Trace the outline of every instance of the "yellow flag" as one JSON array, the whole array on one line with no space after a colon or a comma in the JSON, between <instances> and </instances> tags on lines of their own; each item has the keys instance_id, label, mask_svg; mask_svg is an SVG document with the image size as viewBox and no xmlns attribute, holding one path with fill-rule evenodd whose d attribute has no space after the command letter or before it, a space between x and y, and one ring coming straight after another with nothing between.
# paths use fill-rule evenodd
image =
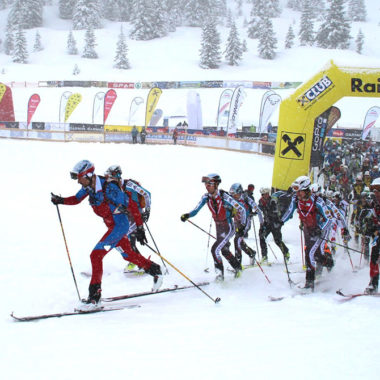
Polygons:
<instances>
[{"instance_id":1,"label":"yellow flag","mask_svg":"<svg viewBox=\"0 0 380 380\"><path fill-rule=\"evenodd\" d=\"M6 88L5 84L1 83L0 84L0 103L1 103L3 96L6 90Z\"/></svg>"},{"instance_id":2,"label":"yellow flag","mask_svg":"<svg viewBox=\"0 0 380 380\"><path fill-rule=\"evenodd\" d=\"M78 93L75 93L70 96L67 102L65 110L65 122L66 122L74 110L82 100L82 95Z\"/></svg>"},{"instance_id":3,"label":"yellow flag","mask_svg":"<svg viewBox=\"0 0 380 380\"><path fill-rule=\"evenodd\" d=\"M162 93L162 89L155 87L150 90L150 91L148 95L146 105L145 126L148 126L156 107L160 97Z\"/></svg>"}]
</instances>

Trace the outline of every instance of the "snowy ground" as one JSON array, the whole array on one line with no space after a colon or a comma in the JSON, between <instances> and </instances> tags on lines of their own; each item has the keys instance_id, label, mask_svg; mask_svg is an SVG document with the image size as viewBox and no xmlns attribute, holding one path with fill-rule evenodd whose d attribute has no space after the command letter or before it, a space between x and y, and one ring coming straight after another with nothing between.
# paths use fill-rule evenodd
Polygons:
<instances>
[{"instance_id":1,"label":"snowy ground","mask_svg":"<svg viewBox=\"0 0 380 380\"><path fill-rule=\"evenodd\" d=\"M188 223L182 223L178 217L196 205L205 190L200 181L202 175L215 171L222 175L222 187L227 190L233 182L255 183L257 198L259 188L271 183L272 158L251 155L177 146L144 146L33 142L0 140L0 166L4 181L0 193L2 204L1 242L2 262L0 273L2 296L0 327L2 342L0 350L2 372L5 379L28 379L129 378L136 376L143 379L227 379L231 378L296 379L374 379L380 368L376 337L380 332L378 321L380 316L379 298L363 297L344 304L334 291L342 287L346 292L363 290L368 281L368 266L352 274L348 257L338 249L335 268L330 274L324 273L319 289L313 295L289 297L279 302L268 302L268 296L292 295L278 248L269 237L269 242L279 260L270 255L275 265L263 268L270 281L270 285L258 268L247 269L237 281L229 273L224 284L213 283L214 272L204 273L206 267L212 268L211 258L207 251L208 237ZM194 281L211 281L210 285L203 289L213 297L221 297L221 303L216 305L197 289L152 296L125 301L130 304L140 304L141 308L94 315L68 317L24 324L13 322L9 315L13 311L19 315L35 314L73 310L78 302L55 207L50 203L50 191L72 196L78 189L78 184L69 178L69 171L76 162L84 158L93 160L100 175L111 164L120 163L126 177L136 178L152 192L153 207L149 227L163 256ZM105 230L100 218L96 217L86 201L76 207L62 206L60 208L69 249L81 296L86 297L89 280L79 274L90 269L89 253ZM123 275L124 262L118 252L112 250L104 260L103 296L109 296L149 290L152 278ZM290 271L300 272L302 267L298 221L296 217L283 227L284 238L291 251ZM188 284L187 280L169 267L170 274L165 277L163 287ZM209 211L204 209L193 221L208 230L210 223ZM292 281L303 281L304 273L291 273ZM248 242L255 249L254 235L252 230ZM359 255L351 253L355 265L359 265ZM143 255L150 256L150 251L142 247ZM151 258L160 263L159 257Z\"/></svg>"}]
</instances>

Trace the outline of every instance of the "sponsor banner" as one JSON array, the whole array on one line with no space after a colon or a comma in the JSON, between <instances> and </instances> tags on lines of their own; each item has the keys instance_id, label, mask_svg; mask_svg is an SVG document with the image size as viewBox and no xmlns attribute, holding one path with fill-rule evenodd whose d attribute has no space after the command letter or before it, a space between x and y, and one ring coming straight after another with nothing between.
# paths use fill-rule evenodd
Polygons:
<instances>
[{"instance_id":1,"label":"sponsor banner","mask_svg":"<svg viewBox=\"0 0 380 380\"><path fill-rule=\"evenodd\" d=\"M70 123L69 126L69 131L87 131L91 132L96 131L102 133L104 130L104 125L102 124L92 124L74 123Z\"/></svg>"},{"instance_id":2,"label":"sponsor banner","mask_svg":"<svg viewBox=\"0 0 380 380\"><path fill-rule=\"evenodd\" d=\"M105 124L104 129L106 132L131 132L133 127L134 126L116 125L106 125ZM139 130L142 128L138 126L137 129Z\"/></svg>"},{"instance_id":3,"label":"sponsor banner","mask_svg":"<svg viewBox=\"0 0 380 380\"><path fill-rule=\"evenodd\" d=\"M8 121L12 122L15 121L14 109L13 102L12 91L10 87L2 83L0 83L0 121Z\"/></svg>"},{"instance_id":4,"label":"sponsor banner","mask_svg":"<svg viewBox=\"0 0 380 380\"><path fill-rule=\"evenodd\" d=\"M201 82L200 83L200 87L203 88L222 88L223 86L223 81L203 81Z\"/></svg>"},{"instance_id":5,"label":"sponsor banner","mask_svg":"<svg viewBox=\"0 0 380 380\"><path fill-rule=\"evenodd\" d=\"M19 128L19 122L7 122L1 121L0 124L0 128L4 128L17 129Z\"/></svg>"},{"instance_id":6,"label":"sponsor banner","mask_svg":"<svg viewBox=\"0 0 380 380\"><path fill-rule=\"evenodd\" d=\"M363 130L361 138L364 141L376 123L380 114L380 107L375 106L373 107L372 107L367 111L363 125Z\"/></svg>"},{"instance_id":7,"label":"sponsor banner","mask_svg":"<svg viewBox=\"0 0 380 380\"><path fill-rule=\"evenodd\" d=\"M107 88L108 86L108 82L104 81L82 81L76 80L78 81L61 81L60 84L61 87L102 87Z\"/></svg>"},{"instance_id":8,"label":"sponsor banner","mask_svg":"<svg viewBox=\"0 0 380 380\"><path fill-rule=\"evenodd\" d=\"M350 139L360 139L362 134L362 129L349 129L333 128L328 132L327 137L331 137L330 138L334 137Z\"/></svg>"},{"instance_id":9,"label":"sponsor banner","mask_svg":"<svg viewBox=\"0 0 380 380\"><path fill-rule=\"evenodd\" d=\"M331 79L325 74L321 79L300 96L296 100L299 104L302 107L306 110L311 106L319 99L325 95L332 90L335 86Z\"/></svg>"},{"instance_id":10,"label":"sponsor banner","mask_svg":"<svg viewBox=\"0 0 380 380\"><path fill-rule=\"evenodd\" d=\"M152 87L157 87L161 89L173 89L177 88L177 82L170 81L163 81L159 82L154 82L154 86Z\"/></svg>"},{"instance_id":11,"label":"sponsor banner","mask_svg":"<svg viewBox=\"0 0 380 380\"><path fill-rule=\"evenodd\" d=\"M200 88L201 86L201 82L199 81L179 81L181 82L177 82L177 88L183 89L190 88Z\"/></svg>"},{"instance_id":12,"label":"sponsor banner","mask_svg":"<svg viewBox=\"0 0 380 380\"><path fill-rule=\"evenodd\" d=\"M236 132L237 127L238 117L239 110L243 101L245 97L245 93L243 87L239 86L235 88L235 89L232 96L227 127L227 134L235 134Z\"/></svg>"},{"instance_id":13,"label":"sponsor banner","mask_svg":"<svg viewBox=\"0 0 380 380\"><path fill-rule=\"evenodd\" d=\"M147 98L146 105L145 122L145 126L148 126L149 124L155 109L158 103L160 97L162 93L162 90L156 87L153 87L149 92Z\"/></svg>"},{"instance_id":14,"label":"sponsor banner","mask_svg":"<svg viewBox=\"0 0 380 380\"><path fill-rule=\"evenodd\" d=\"M64 121L66 122L71 115L82 99L82 95L78 93L74 93L68 98L67 103L65 109L65 116Z\"/></svg>"},{"instance_id":15,"label":"sponsor banner","mask_svg":"<svg viewBox=\"0 0 380 380\"><path fill-rule=\"evenodd\" d=\"M104 140L104 136L103 134L95 133L94 134L88 133L77 133L79 132L74 133L70 133L66 132L65 135L65 141L70 142L70 141L83 142L103 142Z\"/></svg>"},{"instance_id":16,"label":"sponsor banner","mask_svg":"<svg viewBox=\"0 0 380 380\"><path fill-rule=\"evenodd\" d=\"M65 91L61 96L59 110L59 121L60 123L64 121L65 119L65 113L68 100L72 94L72 92L70 91Z\"/></svg>"},{"instance_id":17,"label":"sponsor banner","mask_svg":"<svg viewBox=\"0 0 380 380\"><path fill-rule=\"evenodd\" d=\"M132 142L132 135L129 133L119 133L115 132L113 133L105 133L104 137L104 141L107 142Z\"/></svg>"},{"instance_id":18,"label":"sponsor banner","mask_svg":"<svg viewBox=\"0 0 380 380\"><path fill-rule=\"evenodd\" d=\"M270 89L271 87L271 82L267 82L253 81L252 84L252 88L255 89Z\"/></svg>"},{"instance_id":19,"label":"sponsor banner","mask_svg":"<svg viewBox=\"0 0 380 380\"><path fill-rule=\"evenodd\" d=\"M117 98L117 94L115 90L111 89L105 94L104 101L104 110L103 115L104 113L104 118L103 122L105 125L105 123L112 108L114 103L115 102Z\"/></svg>"},{"instance_id":20,"label":"sponsor banner","mask_svg":"<svg viewBox=\"0 0 380 380\"><path fill-rule=\"evenodd\" d=\"M252 88L252 81L223 81L223 87L234 88L241 86L245 88Z\"/></svg>"},{"instance_id":21,"label":"sponsor banner","mask_svg":"<svg viewBox=\"0 0 380 380\"><path fill-rule=\"evenodd\" d=\"M219 100L219 102L217 114L217 129L223 128L227 127L230 108L231 98L232 98L233 90L231 89L225 89L221 94Z\"/></svg>"},{"instance_id":22,"label":"sponsor banner","mask_svg":"<svg viewBox=\"0 0 380 380\"><path fill-rule=\"evenodd\" d=\"M271 85L271 89L290 89L299 87L302 83L303 82L272 82Z\"/></svg>"},{"instance_id":23,"label":"sponsor banner","mask_svg":"<svg viewBox=\"0 0 380 380\"><path fill-rule=\"evenodd\" d=\"M268 132L268 127L269 121L275 110L277 109L281 102L281 96L273 92L271 93L270 94L268 90L264 95L263 98L265 97L264 104L262 101L262 106L260 114L259 126L258 130L260 131L258 132Z\"/></svg>"},{"instance_id":24,"label":"sponsor banner","mask_svg":"<svg viewBox=\"0 0 380 380\"><path fill-rule=\"evenodd\" d=\"M377 82L368 81L361 78L358 78L355 77L351 78L351 91L352 93L373 94L380 94L380 78L377 78Z\"/></svg>"},{"instance_id":25,"label":"sponsor banner","mask_svg":"<svg viewBox=\"0 0 380 380\"><path fill-rule=\"evenodd\" d=\"M108 82L108 83L107 87L110 88L130 89L134 89L135 87L135 83L133 82Z\"/></svg>"},{"instance_id":26,"label":"sponsor banner","mask_svg":"<svg viewBox=\"0 0 380 380\"><path fill-rule=\"evenodd\" d=\"M161 109L156 109L154 112L150 121L150 126L156 126L159 121L161 118L163 114L163 110Z\"/></svg>"},{"instance_id":27,"label":"sponsor banner","mask_svg":"<svg viewBox=\"0 0 380 380\"><path fill-rule=\"evenodd\" d=\"M135 97L131 102L130 107L128 121L128 125L136 124L134 117L137 111L144 102L144 99L141 97Z\"/></svg>"},{"instance_id":28,"label":"sponsor banner","mask_svg":"<svg viewBox=\"0 0 380 380\"><path fill-rule=\"evenodd\" d=\"M187 115L188 129L191 129L202 130L203 126L202 115L202 110L200 97L199 93L193 90L187 92Z\"/></svg>"},{"instance_id":29,"label":"sponsor banner","mask_svg":"<svg viewBox=\"0 0 380 380\"><path fill-rule=\"evenodd\" d=\"M92 124L99 123L97 124L104 123L104 103L105 93L101 91L97 93L94 97L93 105L92 118Z\"/></svg>"},{"instance_id":30,"label":"sponsor banner","mask_svg":"<svg viewBox=\"0 0 380 380\"><path fill-rule=\"evenodd\" d=\"M32 122L31 127L32 130L45 130L45 123L43 122Z\"/></svg>"},{"instance_id":31,"label":"sponsor banner","mask_svg":"<svg viewBox=\"0 0 380 380\"><path fill-rule=\"evenodd\" d=\"M37 94L33 94L29 99L28 103L27 116L27 124L29 125L34 114L40 102L40 96Z\"/></svg>"}]
</instances>

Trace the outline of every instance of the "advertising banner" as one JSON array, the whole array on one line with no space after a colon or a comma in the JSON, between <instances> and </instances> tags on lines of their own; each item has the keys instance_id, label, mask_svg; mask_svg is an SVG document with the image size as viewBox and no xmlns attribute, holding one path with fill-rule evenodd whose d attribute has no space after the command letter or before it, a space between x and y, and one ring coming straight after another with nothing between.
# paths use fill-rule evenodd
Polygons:
<instances>
[{"instance_id":1,"label":"advertising banner","mask_svg":"<svg viewBox=\"0 0 380 380\"><path fill-rule=\"evenodd\" d=\"M108 91L107 92L104 98L104 118L103 123L105 124L109 114L115 101L116 101L117 95L115 90L112 89Z\"/></svg>"},{"instance_id":2,"label":"advertising banner","mask_svg":"<svg viewBox=\"0 0 380 380\"><path fill-rule=\"evenodd\" d=\"M92 118L92 123L99 123L99 124L104 122L104 103L105 93L103 92L98 92L94 97L93 105Z\"/></svg>"},{"instance_id":3,"label":"advertising banner","mask_svg":"<svg viewBox=\"0 0 380 380\"><path fill-rule=\"evenodd\" d=\"M227 128L227 133L228 135L237 133L236 132L238 119L238 116L239 110L243 101L245 97L245 94L243 86L239 86L235 88L235 89L232 96L230 108L228 121Z\"/></svg>"},{"instance_id":4,"label":"advertising banner","mask_svg":"<svg viewBox=\"0 0 380 380\"><path fill-rule=\"evenodd\" d=\"M148 126L149 124L155 109L158 103L160 97L163 91L159 88L155 87L149 91L147 98L146 108L145 119L145 126Z\"/></svg>"},{"instance_id":5,"label":"advertising banner","mask_svg":"<svg viewBox=\"0 0 380 380\"><path fill-rule=\"evenodd\" d=\"M187 112L188 128L191 129L196 129L201 130L203 127L201 102L199 93L193 90L187 92Z\"/></svg>"},{"instance_id":6,"label":"advertising banner","mask_svg":"<svg viewBox=\"0 0 380 380\"><path fill-rule=\"evenodd\" d=\"M28 103L27 116L27 125L29 125L34 114L40 102L40 96L37 94L33 94L29 99Z\"/></svg>"},{"instance_id":7,"label":"advertising banner","mask_svg":"<svg viewBox=\"0 0 380 380\"><path fill-rule=\"evenodd\" d=\"M231 100L233 92L233 90L231 89L226 89L221 93L219 101L217 116L217 129L221 129L222 128L226 129L228 122Z\"/></svg>"},{"instance_id":8,"label":"advertising banner","mask_svg":"<svg viewBox=\"0 0 380 380\"><path fill-rule=\"evenodd\" d=\"M5 121L14 122L15 120L14 109L13 102L12 91L10 87L5 85L5 84L0 83L0 121Z\"/></svg>"},{"instance_id":9,"label":"advertising banner","mask_svg":"<svg viewBox=\"0 0 380 380\"><path fill-rule=\"evenodd\" d=\"M380 114L380 107L374 106L369 109L366 114L363 126L363 130L361 138L363 140L365 140L368 135L370 131L376 123L377 120Z\"/></svg>"},{"instance_id":10,"label":"advertising banner","mask_svg":"<svg viewBox=\"0 0 380 380\"><path fill-rule=\"evenodd\" d=\"M66 122L78 105L81 101L82 99L82 95L78 93L74 93L76 94L69 95L71 96L68 98L65 110L65 117L64 121Z\"/></svg>"}]
</instances>

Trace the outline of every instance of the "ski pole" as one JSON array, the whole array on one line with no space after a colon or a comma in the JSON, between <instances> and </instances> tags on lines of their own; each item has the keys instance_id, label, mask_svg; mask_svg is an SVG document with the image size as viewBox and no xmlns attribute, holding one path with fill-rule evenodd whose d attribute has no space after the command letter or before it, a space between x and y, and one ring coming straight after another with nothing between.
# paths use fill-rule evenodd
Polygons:
<instances>
[{"instance_id":1,"label":"ski pole","mask_svg":"<svg viewBox=\"0 0 380 380\"><path fill-rule=\"evenodd\" d=\"M256 246L258 258L260 258L260 252L258 246L257 237L255 223L253 217L252 220L253 226L255 237Z\"/></svg>"},{"instance_id":2,"label":"ski pole","mask_svg":"<svg viewBox=\"0 0 380 380\"><path fill-rule=\"evenodd\" d=\"M193 225L201 230L211 237L215 239L216 239L212 234L206 233L208 232L204 230L200 227L194 223L189 220L186 220L190 223L193 224ZM269 279L266 275L258 261L256 259L256 262L258 265L260 269L269 283L271 283Z\"/></svg>"},{"instance_id":3,"label":"ski pole","mask_svg":"<svg viewBox=\"0 0 380 380\"><path fill-rule=\"evenodd\" d=\"M269 243L267 241L267 244L269 247L273 255L278 262L278 259L274 252L274 251Z\"/></svg>"},{"instance_id":4,"label":"ski pole","mask_svg":"<svg viewBox=\"0 0 380 380\"><path fill-rule=\"evenodd\" d=\"M289 286L292 287L294 285L296 284L291 280L288 268L287 262L284 254L283 257L285 266L288 279Z\"/></svg>"},{"instance_id":5,"label":"ski pole","mask_svg":"<svg viewBox=\"0 0 380 380\"><path fill-rule=\"evenodd\" d=\"M218 297L215 298L215 299L202 289L188 277L177 268L165 258L158 252L156 251L151 247L147 244L145 244L149 249L157 255L174 269L185 278L194 286L197 288L215 303L218 303L222 300Z\"/></svg>"},{"instance_id":6,"label":"ski pole","mask_svg":"<svg viewBox=\"0 0 380 380\"><path fill-rule=\"evenodd\" d=\"M321 237L320 239L330 243L335 244L341 247L346 248L349 250L362 254L362 252L358 250L352 248L348 246L348 245L347 243L347 247L343 245L336 242L333 242L327 239Z\"/></svg>"},{"instance_id":7,"label":"ski pole","mask_svg":"<svg viewBox=\"0 0 380 380\"><path fill-rule=\"evenodd\" d=\"M209 272L209 269L207 265L208 251L209 251L210 237L212 236L210 236L212 225L212 216L210 220L209 233L207 247L205 261L205 267L207 267L203 270L207 273Z\"/></svg>"},{"instance_id":8,"label":"ski pole","mask_svg":"<svg viewBox=\"0 0 380 380\"><path fill-rule=\"evenodd\" d=\"M153 242L155 247L158 252L159 252L159 250L154 239L146 222L144 222L145 225ZM165 263L162 259L161 257L161 260L165 268L165 274L169 274L168 268L167 267Z\"/></svg>"},{"instance_id":9,"label":"ski pole","mask_svg":"<svg viewBox=\"0 0 380 380\"><path fill-rule=\"evenodd\" d=\"M300 229L301 243L301 252L302 260L303 268L305 268L305 261L304 248L303 235L303 231L304 230Z\"/></svg>"},{"instance_id":10,"label":"ski pole","mask_svg":"<svg viewBox=\"0 0 380 380\"><path fill-rule=\"evenodd\" d=\"M62 232L65 245L68 258L72 274L74 282L79 300L80 302L81 300L81 299L78 288L76 279L73 268L70 256L66 239L63 226L59 209L58 204L56 206L59 220Z\"/></svg>"},{"instance_id":11,"label":"ski pole","mask_svg":"<svg viewBox=\"0 0 380 380\"><path fill-rule=\"evenodd\" d=\"M215 237L211 234L209 233L205 230L200 227L199 226L188 219L187 218L187 222L188 222L196 227L211 237L215 239L217 238Z\"/></svg>"}]
</instances>

